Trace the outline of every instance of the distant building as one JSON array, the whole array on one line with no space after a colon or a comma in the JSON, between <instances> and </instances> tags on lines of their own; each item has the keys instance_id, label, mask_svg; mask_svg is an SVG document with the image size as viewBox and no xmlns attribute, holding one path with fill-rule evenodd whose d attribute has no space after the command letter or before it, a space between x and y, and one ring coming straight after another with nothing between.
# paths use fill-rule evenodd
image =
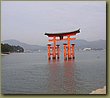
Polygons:
<instances>
[{"instance_id":1,"label":"distant building","mask_svg":"<svg viewBox=\"0 0 110 98\"><path fill-rule=\"evenodd\" d=\"M89 51L93 49L90 48L84 48L83 51Z\"/></svg>"}]
</instances>

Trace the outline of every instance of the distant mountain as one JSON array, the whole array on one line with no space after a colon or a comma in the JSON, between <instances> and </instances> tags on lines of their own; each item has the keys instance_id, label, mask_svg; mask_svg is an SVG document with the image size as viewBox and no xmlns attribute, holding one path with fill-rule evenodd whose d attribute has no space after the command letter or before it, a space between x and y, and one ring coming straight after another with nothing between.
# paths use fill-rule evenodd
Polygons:
<instances>
[{"instance_id":1,"label":"distant mountain","mask_svg":"<svg viewBox=\"0 0 110 98\"><path fill-rule=\"evenodd\" d=\"M89 48L87 47L92 48L101 48L106 49L106 40L102 40L92 41L87 41L82 39L78 39L80 40L71 41L71 44L75 43L75 48L79 48L83 49L84 48ZM26 50L36 51L39 50L47 50L47 46L33 45L28 44L21 42L17 40L12 39L10 40L6 40L2 41L2 43L6 43L10 45L18 45L22 47ZM58 42L58 44L62 45L60 46L63 47L63 43L65 43L63 40L62 42Z\"/></svg>"},{"instance_id":2,"label":"distant mountain","mask_svg":"<svg viewBox=\"0 0 110 98\"><path fill-rule=\"evenodd\" d=\"M91 41L87 41L82 39L78 39L70 42L71 44L75 44L75 48L81 48L79 49L88 48L94 48L98 49L101 48L106 49L106 40L101 40ZM63 49L63 43L67 43L67 41L61 41L63 42L58 42L58 43Z\"/></svg>"},{"instance_id":3,"label":"distant mountain","mask_svg":"<svg viewBox=\"0 0 110 98\"><path fill-rule=\"evenodd\" d=\"M76 48L88 48L86 47L93 48L101 48L105 49L106 47L106 40L100 40L92 41L88 41L80 39L81 40L76 40L71 42L71 43L75 43L76 44Z\"/></svg>"},{"instance_id":4,"label":"distant mountain","mask_svg":"<svg viewBox=\"0 0 110 98\"><path fill-rule=\"evenodd\" d=\"M46 46L34 45L32 45L18 41L19 40L9 39L11 40L6 40L2 41L2 43L6 43L10 45L18 45L22 47L26 50L37 51L35 50L39 50L43 49L41 50L46 49Z\"/></svg>"}]
</instances>

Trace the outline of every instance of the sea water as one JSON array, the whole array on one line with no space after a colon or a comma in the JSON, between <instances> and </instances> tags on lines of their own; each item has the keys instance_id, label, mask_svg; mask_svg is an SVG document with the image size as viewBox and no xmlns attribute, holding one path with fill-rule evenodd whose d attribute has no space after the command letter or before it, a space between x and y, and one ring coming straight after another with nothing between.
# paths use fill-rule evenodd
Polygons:
<instances>
[{"instance_id":1,"label":"sea water","mask_svg":"<svg viewBox=\"0 0 110 98\"><path fill-rule=\"evenodd\" d=\"M63 56L63 54L61 54L61 56L59 60L52 60L48 61L47 54L47 52L35 53L13 53L1 57L2 67L1 65L2 76L1 80L2 80L1 86L2 94L88 94L92 91L105 86L106 84L106 51L100 50L102 51L76 51L75 54L75 58L74 60L64 61Z\"/></svg>"}]
</instances>

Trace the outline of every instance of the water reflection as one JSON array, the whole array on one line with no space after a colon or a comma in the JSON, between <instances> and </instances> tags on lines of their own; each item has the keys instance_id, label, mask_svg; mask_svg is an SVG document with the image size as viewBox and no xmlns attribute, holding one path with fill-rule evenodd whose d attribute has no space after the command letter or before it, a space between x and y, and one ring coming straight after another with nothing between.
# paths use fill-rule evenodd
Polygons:
<instances>
[{"instance_id":1,"label":"water reflection","mask_svg":"<svg viewBox=\"0 0 110 98\"><path fill-rule=\"evenodd\" d=\"M54 60L53 61L49 61L50 78L49 79L49 93L54 94L73 94L74 92L74 71L75 69L74 70L75 63L74 65L75 61L73 60L71 60L62 62Z\"/></svg>"},{"instance_id":2,"label":"water reflection","mask_svg":"<svg viewBox=\"0 0 110 98\"><path fill-rule=\"evenodd\" d=\"M73 60L68 60L70 61L65 61L64 64L64 85L66 93L70 94L74 93L74 75L75 65L75 61Z\"/></svg>"}]
</instances>

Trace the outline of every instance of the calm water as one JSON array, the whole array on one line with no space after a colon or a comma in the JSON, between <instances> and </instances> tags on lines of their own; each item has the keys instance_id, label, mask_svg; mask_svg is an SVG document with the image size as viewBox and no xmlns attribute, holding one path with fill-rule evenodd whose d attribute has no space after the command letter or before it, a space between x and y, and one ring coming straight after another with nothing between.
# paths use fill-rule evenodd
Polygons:
<instances>
[{"instance_id":1,"label":"calm water","mask_svg":"<svg viewBox=\"0 0 110 98\"><path fill-rule=\"evenodd\" d=\"M47 59L47 53L14 53L9 55L3 56L2 57L2 93L5 94L88 94L92 91L98 88L101 88L106 85L106 52L104 51L83 51L79 52L76 52L76 56L75 60L68 61L64 61L63 58L58 61L50 61L50 63Z\"/></svg>"}]
</instances>

